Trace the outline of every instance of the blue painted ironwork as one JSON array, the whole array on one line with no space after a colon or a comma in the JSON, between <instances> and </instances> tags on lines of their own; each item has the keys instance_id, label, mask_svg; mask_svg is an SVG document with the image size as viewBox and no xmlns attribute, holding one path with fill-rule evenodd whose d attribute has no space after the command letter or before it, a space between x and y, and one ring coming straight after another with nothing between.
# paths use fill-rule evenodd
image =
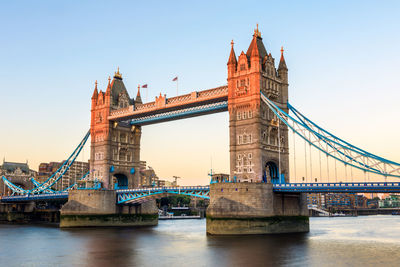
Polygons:
<instances>
[{"instance_id":1,"label":"blue painted ironwork","mask_svg":"<svg viewBox=\"0 0 400 267\"><path fill-rule=\"evenodd\" d=\"M186 117L200 115L205 113L223 111L227 110L228 105L228 101L221 101L213 103L209 104L206 104L198 106L185 108L166 112L152 115L149 115L133 119L130 122L131 125L138 125L154 123L162 121L166 121L174 119L184 118Z\"/></svg>"},{"instance_id":2,"label":"blue painted ironwork","mask_svg":"<svg viewBox=\"0 0 400 267\"><path fill-rule=\"evenodd\" d=\"M159 187L149 188L133 189L117 190L117 202L118 204L138 202L142 201L147 198L157 195L168 194L177 194L182 195L193 196L206 199L209 199L209 186L187 186L183 187Z\"/></svg>"},{"instance_id":3,"label":"blue painted ironwork","mask_svg":"<svg viewBox=\"0 0 400 267\"><path fill-rule=\"evenodd\" d=\"M46 193L34 195L30 194L22 195L9 196L5 196L1 198L1 202L9 203L12 202L24 202L31 201L50 200L57 200L68 199L68 192L63 192L61 193Z\"/></svg>"},{"instance_id":4,"label":"blue painted ironwork","mask_svg":"<svg viewBox=\"0 0 400 267\"><path fill-rule=\"evenodd\" d=\"M98 190L102 188L102 182L100 181L96 178L93 181L93 185L91 186L87 186L87 184L84 184L78 185L76 189L81 190Z\"/></svg>"},{"instance_id":5,"label":"blue painted ironwork","mask_svg":"<svg viewBox=\"0 0 400 267\"><path fill-rule=\"evenodd\" d=\"M31 177L30 180L34 185L36 187L38 187L42 184L38 182L33 178L35 177ZM42 192L47 193L55 193L55 190L53 190L49 188L47 189L46 189Z\"/></svg>"},{"instance_id":6,"label":"blue painted ironwork","mask_svg":"<svg viewBox=\"0 0 400 267\"><path fill-rule=\"evenodd\" d=\"M75 187L75 185L78 183L76 182L74 183L68 187L62 190L58 191L57 191L50 189L49 188L43 191L45 193L59 193L68 191ZM86 172L81 178L77 179L77 181L84 180L90 173L90 171ZM29 179L33 182L33 183L35 186L39 186L42 185L38 182L37 182L33 177Z\"/></svg>"},{"instance_id":7,"label":"blue painted ironwork","mask_svg":"<svg viewBox=\"0 0 400 267\"><path fill-rule=\"evenodd\" d=\"M400 178L400 164L377 156L360 149L340 139L326 131L309 120L303 115L296 110L289 103L288 105L289 109L295 114L296 118L291 116L270 100L261 92L261 99L265 102L278 118L299 136L309 144L325 154L326 155L345 164L364 171L387 177L390 176Z\"/></svg>"},{"instance_id":8,"label":"blue painted ironwork","mask_svg":"<svg viewBox=\"0 0 400 267\"><path fill-rule=\"evenodd\" d=\"M400 182L361 182L359 183L295 183L277 184L273 185L274 192L287 192L310 193L400 193Z\"/></svg>"},{"instance_id":9,"label":"blue painted ironwork","mask_svg":"<svg viewBox=\"0 0 400 267\"><path fill-rule=\"evenodd\" d=\"M3 181L13 192L13 194L17 194L21 195L28 194L39 194L49 189L62 178L62 177L68 170L72 164L73 164L83 148L90 135L90 131L89 130L77 147L69 157L59 168L55 173L54 173L43 183L30 190L26 190L14 184L5 177L2 177Z\"/></svg>"}]
</instances>

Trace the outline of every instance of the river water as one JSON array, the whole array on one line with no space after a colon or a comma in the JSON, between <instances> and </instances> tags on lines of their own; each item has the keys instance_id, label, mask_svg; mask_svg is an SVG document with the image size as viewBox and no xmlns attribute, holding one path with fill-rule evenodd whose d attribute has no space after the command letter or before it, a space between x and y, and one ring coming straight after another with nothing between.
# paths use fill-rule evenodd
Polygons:
<instances>
[{"instance_id":1,"label":"river water","mask_svg":"<svg viewBox=\"0 0 400 267\"><path fill-rule=\"evenodd\" d=\"M54 226L36 225L0 225L0 266L154 266L284 266L400 266L400 216L361 216L359 217L310 218L311 233L306 234L247 236L227 236L223 237L207 236L205 231L206 225L205 220L187 220L159 221L159 226L147 228L132 228L60 229Z\"/></svg>"}]
</instances>

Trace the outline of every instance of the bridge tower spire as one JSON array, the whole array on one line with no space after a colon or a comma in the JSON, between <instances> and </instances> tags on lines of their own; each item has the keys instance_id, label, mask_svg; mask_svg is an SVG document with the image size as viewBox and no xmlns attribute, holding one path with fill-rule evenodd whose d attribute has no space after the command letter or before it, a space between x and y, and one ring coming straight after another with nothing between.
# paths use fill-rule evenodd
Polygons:
<instances>
[{"instance_id":1,"label":"bridge tower spire","mask_svg":"<svg viewBox=\"0 0 400 267\"><path fill-rule=\"evenodd\" d=\"M118 112L118 109L134 109L135 101L130 98L123 82L122 75L118 69L113 78L109 77L106 92L97 93L97 80L92 98L91 121L91 146L90 167L92 179L96 178L102 181L104 188L113 189L117 183L120 188L132 188L138 185L139 177L140 173L135 171L139 169L140 163L140 146L141 130L140 126L134 127L127 123L120 123L109 120L109 116L114 112Z\"/></svg>"},{"instance_id":2,"label":"bridge tower spire","mask_svg":"<svg viewBox=\"0 0 400 267\"><path fill-rule=\"evenodd\" d=\"M232 39L231 44L231 49L228 62L227 64L228 66L228 76L233 75L237 68L237 61L234 49L234 43Z\"/></svg>"},{"instance_id":3,"label":"bridge tower spire","mask_svg":"<svg viewBox=\"0 0 400 267\"><path fill-rule=\"evenodd\" d=\"M140 91L140 85L138 85L138 89L136 98L135 103L140 104L142 104L142 101Z\"/></svg>"},{"instance_id":4,"label":"bridge tower spire","mask_svg":"<svg viewBox=\"0 0 400 267\"><path fill-rule=\"evenodd\" d=\"M228 104L230 128L230 177L236 177L236 181L260 182L269 178L269 181L277 182L281 179L289 180L288 129L283 123L279 124L273 113L261 100L261 92L281 107L287 110L286 104L288 99L287 68L282 53L278 71L275 66L275 60L270 53L268 54L257 25L246 53L242 51L236 62L232 45L228 66Z\"/></svg>"}]
</instances>

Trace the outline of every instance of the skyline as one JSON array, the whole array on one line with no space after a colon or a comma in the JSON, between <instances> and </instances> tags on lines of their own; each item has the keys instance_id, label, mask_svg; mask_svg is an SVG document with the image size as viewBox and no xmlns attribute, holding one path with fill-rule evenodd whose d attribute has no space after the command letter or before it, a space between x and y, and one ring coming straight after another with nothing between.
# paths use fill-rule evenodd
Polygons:
<instances>
[{"instance_id":1,"label":"skyline","mask_svg":"<svg viewBox=\"0 0 400 267\"><path fill-rule=\"evenodd\" d=\"M11 3L7 3L9 12L0 11L1 20L12 20L0 38L5 47L1 53L0 76L3 82L0 88L3 97L1 102L2 124L8 128L0 134L0 156L8 161L30 162L30 167L36 170L39 162L60 161L68 156L89 127L90 98L94 87L94 81L98 80L100 89L104 91L108 77L119 67L130 96L136 96L137 84L149 84L147 103L161 92L175 97L176 86L171 80L178 75L180 94L217 87L226 83L226 67L232 38L235 43L236 54L247 50L255 26L258 22L264 43L277 62L281 45L285 47L285 57L289 70L289 92L291 103L315 121L344 139L378 155L400 162L399 144L395 142L399 126L393 123L400 114L397 104L400 94L395 80L397 63L400 58L398 49L400 38L390 33L398 31L399 19L395 17L397 2L387 6L374 4L370 1L362 6L353 4L336 17L324 17L325 12L332 14L332 8L340 10L340 3L324 7L313 4L314 17L296 22L302 11L313 12L298 4L291 7L276 3L268 7L274 10L286 8L281 17L292 18L275 23L259 14L251 14L248 7L236 12L246 14L241 22L228 17L223 21L203 21L200 14L204 14L204 6L182 6L198 13L183 12L169 21L158 21L129 29L135 22L152 21L161 11L157 10L150 19L142 14L151 7L143 5L126 6L120 12L126 15L134 8L138 17L126 18L121 15L111 23L98 25L88 18L84 19L78 17L93 6L87 5L80 9L67 4L61 8L65 17L59 17L44 10L31 20L53 34L52 38L39 33L33 25L20 25ZM207 175L212 161L215 169L225 172L229 169L228 114L224 113L143 127L141 159L153 167L160 178L170 179L174 174L183 177L182 184L203 184L209 181ZM114 39L97 37L102 25L106 28ZM188 25L178 24L183 20L189 20L196 31L188 31ZM372 20L362 16L373 10L377 16ZM103 18L107 11L105 6L96 6ZM22 27L27 27L24 36L16 36ZM215 16L222 8L222 4L210 13ZM20 16L27 15L29 20L33 14L21 12ZM297 32L309 24L308 31ZM84 160L88 159L88 147L86 147ZM27 3L28 8L41 6ZM27 40L30 44L30 49L25 50ZM147 94L142 90L143 101ZM130 30L133 35L124 36ZM313 24L324 18L319 25ZM352 13L356 7L359 14ZM313 40L313 45L304 39ZM358 129L364 129L361 136ZM172 8L167 6L166 13ZM173 27L180 27L178 32Z\"/></svg>"}]
</instances>

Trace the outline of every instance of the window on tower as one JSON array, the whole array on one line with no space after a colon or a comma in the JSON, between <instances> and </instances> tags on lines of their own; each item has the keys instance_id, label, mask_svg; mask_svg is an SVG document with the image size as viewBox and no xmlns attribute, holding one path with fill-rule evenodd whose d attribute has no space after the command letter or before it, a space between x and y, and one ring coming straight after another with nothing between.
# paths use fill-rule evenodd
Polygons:
<instances>
[{"instance_id":1,"label":"window on tower","mask_svg":"<svg viewBox=\"0 0 400 267\"><path fill-rule=\"evenodd\" d=\"M127 137L125 133L121 133L120 136L120 142L125 143L127 143Z\"/></svg>"}]
</instances>

